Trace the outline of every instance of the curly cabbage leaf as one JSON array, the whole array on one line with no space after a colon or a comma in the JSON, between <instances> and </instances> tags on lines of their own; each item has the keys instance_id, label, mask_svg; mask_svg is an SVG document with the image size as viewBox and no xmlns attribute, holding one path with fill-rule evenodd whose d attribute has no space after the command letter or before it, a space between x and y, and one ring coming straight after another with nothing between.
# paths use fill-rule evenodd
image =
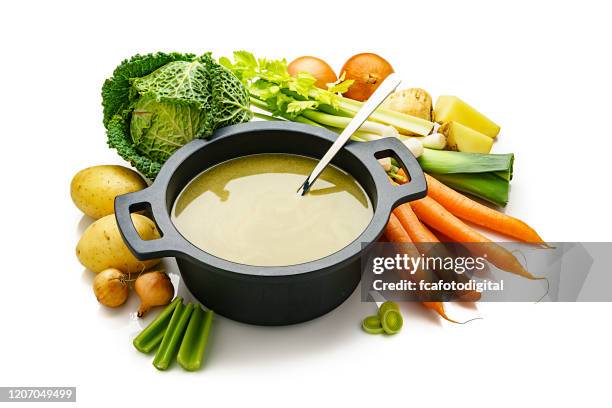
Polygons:
<instances>
[{"instance_id":1,"label":"curly cabbage leaf","mask_svg":"<svg viewBox=\"0 0 612 408\"><path fill-rule=\"evenodd\" d=\"M134 145L137 151L158 162L163 163L178 149L187 143L204 134L205 112L190 104L176 104L160 101L151 93L138 99L132 112L130 127L130 131Z\"/></svg>"},{"instance_id":2,"label":"curly cabbage leaf","mask_svg":"<svg viewBox=\"0 0 612 408\"><path fill-rule=\"evenodd\" d=\"M129 127L127 122L119 115L115 115L109 122L106 127L107 131L107 139L109 147L116 149L117 153L139 171L147 178L153 180L159 172L163 163L159 162L139 153L129 136Z\"/></svg>"},{"instance_id":3,"label":"curly cabbage leaf","mask_svg":"<svg viewBox=\"0 0 612 408\"><path fill-rule=\"evenodd\" d=\"M125 114L129 109L134 97L131 83L134 78L139 78L147 75L159 68L173 61L191 61L197 57L193 54L167 53L157 52L159 53L143 55L137 54L130 58L123 61L114 71L112 77L105 81L102 88L102 100L104 117L103 121L105 128L115 114Z\"/></svg>"},{"instance_id":4,"label":"curly cabbage leaf","mask_svg":"<svg viewBox=\"0 0 612 408\"><path fill-rule=\"evenodd\" d=\"M250 100L248 94L240 80L229 70L219 65L215 65L211 67L212 75L212 109L213 115L216 119L215 129L231 125L249 121L252 119L252 112L246 107L250 107Z\"/></svg>"},{"instance_id":5,"label":"curly cabbage leaf","mask_svg":"<svg viewBox=\"0 0 612 408\"><path fill-rule=\"evenodd\" d=\"M104 113L104 123L107 129L108 144L148 178L154 179L164 162L178 149L194 139L207 137L220 127L248 121L253 117L249 107L249 97L242 83L228 70L219 65L208 53L198 58L194 54L157 53L146 55L137 55L125 61L115 69L113 77L105 81L102 90Z\"/></svg>"}]
</instances>

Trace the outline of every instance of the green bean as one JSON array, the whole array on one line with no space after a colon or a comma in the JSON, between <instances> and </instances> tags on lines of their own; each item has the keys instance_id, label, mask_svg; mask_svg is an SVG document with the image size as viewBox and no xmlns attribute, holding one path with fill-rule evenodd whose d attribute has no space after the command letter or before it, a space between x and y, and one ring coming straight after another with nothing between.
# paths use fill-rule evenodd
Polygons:
<instances>
[{"instance_id":1,"label":"green bean","mask_svg":"<svg viewBox=\"0 0 612 408\"><path fill-rule=\"evenodd\" d=\"M214 314L213 311L205 312L200 306L196 306L190 320L178 354L177 361L185 370L192 371L198 370L201 366L205 353L206 346Z\"/></svg>"},{"instance_id":2,"label":"green bean","mask_svg":"<svg viewBox=\"0 0 612 408\"><path fill-rule=\"evenodd\" d=\"M182 297L176 297L173 302L168 305L138 336L134 338L133 343L136 349L144 353L149 353L158 346L161 342L175 309L179 303L182 303Z\"/></svg>"},{"instance_id":3,"label":"green bean","mask_svg":"<svg viewBox=\"0 0 612 408\"><path fill-rule=\"evenodd\" d=\"M160 346L154 358L153 365L160 370L164 370L169 367L176 354L184 333L190 316L193 310L194 306L193 304L188 304L185 307L182 303L177 306L174 312Z\"/></svg>"}]
</instances>

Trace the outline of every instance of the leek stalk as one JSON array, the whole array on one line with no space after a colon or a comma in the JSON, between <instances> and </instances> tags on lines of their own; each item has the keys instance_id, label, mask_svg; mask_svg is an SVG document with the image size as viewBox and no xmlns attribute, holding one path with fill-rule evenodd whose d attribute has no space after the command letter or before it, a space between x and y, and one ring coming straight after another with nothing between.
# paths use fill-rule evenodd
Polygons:
<instances>
[{"instance_id":1,"label":"leek stalk","mask_svg":"<svg viewBox=\"0 0 612 408\"><path fill-rule=\"evenodd\" d=\"M423 155L419 158L419 162L424 171L434 173L446 174L467 173L480 173L491 172L495 173L501 178L507 181L511 181L514 157L514 153L504 154L490 154L470 153L425 149Z\"/></svg>"},{"instance_id":2,"label":"leek stalk","mask_svg":"<svg viewBox=\"0 0 612 408\"><path fill-rule=\"evenodd\" d=\"M445 174L427 173L431 176L437 179L444 184L456 190L473 195L487 201L500 206L505 206L509 198L509 182L499 177L494 173L461 173Z\"/></svg>"},{"instance_id":3,"label":"leek stalk","mask_svg":"<svg viewBox=\"0 0 612 408\"><path fill-rule=\"evenodd\" d=\"M473 195L500 206L504 206L508 203L509 183L512 177L514 154L490 154L468 153L424 149L424 153L418 159L423 170L451 188Z\"/></svg>"}]
</instances>

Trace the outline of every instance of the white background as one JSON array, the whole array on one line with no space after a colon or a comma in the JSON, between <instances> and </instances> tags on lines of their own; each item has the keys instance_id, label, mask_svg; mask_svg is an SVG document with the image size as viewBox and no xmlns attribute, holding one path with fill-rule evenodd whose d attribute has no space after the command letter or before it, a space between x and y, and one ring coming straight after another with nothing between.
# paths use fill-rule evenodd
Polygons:
<instances>
[{"instance_id":1,"label":"white background","mask_svg":"<svg viewBox=\"0 0 612 408\"><path fill-rule=\"evenodd\" d=\"M529 222L549 241L609 241L612 224L610 214L610 111L611 107L610 11L605 2L483 2L283 1L275 2L201 1L188 5L179 1L149 2L3 2L0 7L1 81L0 87L2 266L0 286L0 386L77 385L79 406L198 404L208 406L426 406L603 405L609 403L609 373L602 368L611 366L610 304L480 304L474 309L450 305L448 313L459 319L481 316L485 319L463 326L447 324L416 305L404 308L405 329L395 337L368 336L359 329L360 319L373 311L373 305L360 303L357 293L331 314L306 324L280 328L260 328L216 319L204 371L193 374L177 368L160 373L151 366L151 358L135 351L130 342L141 326L131 314L138 304L135 298L117 312L99 307L90 288L93 275L78 263L73 252L80 233L88 224L69 198L69 180L81 167L122 162L106 145L100 102L100 85L124 57L159 50L201 52L212 50L217 57L243 48L262 56L292 58L305 53L322 57L337 69L355 52L373 51L385 56L404 77L406 86L421 86L434 95L457 94L497 121L503 128L494 152L516 152L515 175L508 212ZM175 272L173 259L166 266Z\"/></svg>"}]
</instances>

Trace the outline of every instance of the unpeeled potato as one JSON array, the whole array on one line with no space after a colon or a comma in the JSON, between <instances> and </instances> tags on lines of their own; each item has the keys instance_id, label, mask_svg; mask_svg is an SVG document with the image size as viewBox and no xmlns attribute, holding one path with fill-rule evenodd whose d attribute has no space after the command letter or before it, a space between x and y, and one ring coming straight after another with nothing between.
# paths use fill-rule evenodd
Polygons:
<instances>
[{"instance_id":1,"label":"unpeeled potato","mask_svg":"<svg viewBox=\"0 0 612 408\"><path fill-rule=\"evenodd\" d=\"M111 214L101 218L90 225L83 234L76 247L76 252L79 262L87 268L97 273L109 268L115 268L125 273L141 272L159 263L160 259L141 261L136 258L125 244L118 228L115 216ZM160 235L154 222L145 216L138 214L131 214L132 221L138 233L143 240L158 239Z\"/></svg>"},{"instance_id":2,"label":"unpeeled potato","mask_svg":"<svg viewBox=\"0 0 612 408\"><path fill-rule=\"evenodd\" d=\"M78 172L72 179L70 188L72 200L81 211L92 218L97 219L114 213L114 199L119 195L141 190L147 187L145 180L136 172L126 167L115 165L101 165L87 168Z\"/></svg>"}]
</instances>

